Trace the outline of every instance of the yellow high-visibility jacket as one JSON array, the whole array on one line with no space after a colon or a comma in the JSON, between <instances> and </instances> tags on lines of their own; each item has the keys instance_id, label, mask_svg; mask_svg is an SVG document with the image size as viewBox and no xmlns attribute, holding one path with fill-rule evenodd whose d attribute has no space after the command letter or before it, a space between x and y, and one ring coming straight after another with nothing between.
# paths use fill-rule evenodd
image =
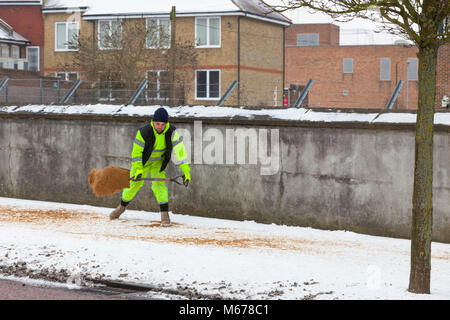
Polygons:
<instances>
[{"instance_id":1,"label":"yellow high-visibility jacket","mask_svg":"<svg viewBox=\"0 0 450 320\"><path fill-rule=\"evenodd\" d=\"M173 151L176 158L176 162L185 175L190 172L190 169L186 152L185 147L182 141L182 137L178 134L175 127L168 122L165 129L160 135L155 129L152 121L151 123L143 127L138 130L133 144L132 155L132 166L136 169L142 169L148 161L156 161L163 160L160 171L164 171L171 159L172 151Z\"/></svg>"}]
</instances>

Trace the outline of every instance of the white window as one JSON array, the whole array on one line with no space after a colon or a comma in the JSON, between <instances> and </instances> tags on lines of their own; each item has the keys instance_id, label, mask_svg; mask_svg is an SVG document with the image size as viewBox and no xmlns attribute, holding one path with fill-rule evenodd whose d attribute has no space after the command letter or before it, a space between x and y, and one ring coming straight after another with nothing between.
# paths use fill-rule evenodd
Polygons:
<instances>
[{"instance_id":1,"label":"white window","mask_svg":"<svg viewBox=\"0 0 450 320\"><path fill-rule=\"evenodd\" d=\"M408 58L407 61L407 80L410 81L417 81L418 79L418 59L416 58Z\"/></svg>"},{"instance_id":2,"label":"white window","mask_svg":"<svg viewBox=\"0 0 450 320\"><path fill-rule=\"evenodd\" d=\"M300 33L302 34L297 34L297 46L318 46L319 44L319 34L317 33Z\"/></svg>"},{"instance_id":3,"label":"white window","mask_svg":"<svg viewBox=\"0 0 450 320\"><path fill-rule=\"evenodd\" d=\"M151 18L152 19L147 19L147 37L146 42L147 48L170 48L170 40L171 32L170 23L170 19L166 18L159 18L155 19Z\"/></svg>"},{"instance_id":4,"label":"white window","mask_svg":"<svg viewBox=\"0 0 450 320\"><path fill-rule=\"evenodd\" d=\"M68 81L76 81L78 78L78 72L56 72L55 75L57 77L61 79L61 80Z\"/></svg>"},{"instance_id":5,"label":"white window","mask_svg":"<svg viewBox=\"0 0 450 320\"><path fill-rule=\"evenodd\" d=\"M119 99L122 92L123 94L123 84L121 80L121 72L102 72L102 70L99 74L99 89L98 93L100 101L115 101L118 97Z\"/></svg>"},{"instance_id":6,"label":"white window","mask_svg":"<svg viewBox=\"0 0 450 320\"><path fill-rule=\"evenodd\" d=\"M20 50L19 46L15 45L12 45L11 49L12 53L12 57L17 59L20 58Z\"/></svg>"},{"instance_id":7,"label":"white window","mask_svg":"<svg viewBox=\"0 0 450 320\"><path fill-rule=\"evenodd\" d=\"M202 17L195 19L195 31L196 47L220 47L221 43L221 21L220 17Z\"/></svg>"},{"instance_id":8,"label":"white window","mask_svg":"<svg viewBox=\"0 0 450 320\"><path fill-rule=\"evenodd\" d=\"M343 61L343 73L353 73L353 58L344 58Z\"/></svg>"},{"instance_id":9,"label":"white window","mask_svg":"<svg viewBox=\"0 0 450 320\"><path fill-rule=\"evenodd\" d=\"M99 20L98 25L98 45L99 49L122 49L122 26L120 20Z\"/></svg>"},{"instance_id":10,"label":"white window","mask_svg":"<svg viewBox=\"0 0 450 320\"><path fill-rule=\"evenodd\" d=\"M36 46L29 46L31 47L27 47L27 56L28 66L28 70L39 71L40 69L40 47Z\"/></svg>"},{"instance_id":11,"label":"white window","mask_svg":"<svg viewBox=\"0 0 450 320\"><path fill-rule=\"evenodd\" d=\"M170 86L169 82L169 72L166 70L151 70L147 72L147 80L148 82L146 91L146 95L147 99L153 100L163 100L168 99L169 87Z\"/></svg>"},{"instance_id":12,"label":"white window","mask_svg":"<svg viewBox=\"0 0 450 320\"><path fill-rule=\"evenodd\" d=\"M0 48L1 48L1 56L4 57L9 57L9 46L5 44L2 44Z\"/></svg>"},{"instance_id":13,"label":"white window","mask_svg":"<svg viewBox=\"0 0 450 320\"><path fill-rule=\"evenodd\" d=\"M381 58L380 61L380 81L390 81L391 79L391 59L389 58Z\"/></svg>"},{"instance_id":14,"label":"white window","mask_svg":"<svg viewBox=\"0 0 450 320\"><path fill-rule=\"evenodd\" d=\"M55 51L76 51L77 49L78 34L79 30L78 26L78 22L55 22Z\"/></svg>"},{"instance_id":15,"label":"white window","mask_svg":"<svg viewBox=\"0 0 450 320\"><path fill-rule=\"evenodd\" d=\"M195 94L196 99L203 100L207 99L216 100L220 99L220 70L196 70L195 80L196 90L196 96Z\"/></svg>"}]
</instances>

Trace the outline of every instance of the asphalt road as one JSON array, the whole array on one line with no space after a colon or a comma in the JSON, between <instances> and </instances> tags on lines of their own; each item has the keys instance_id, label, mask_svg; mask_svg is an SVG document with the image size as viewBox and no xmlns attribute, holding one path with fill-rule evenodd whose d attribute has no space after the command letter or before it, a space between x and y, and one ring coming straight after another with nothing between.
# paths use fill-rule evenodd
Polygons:
<instances>
[{"instance_id":1,"label":"asphalt road","mask_svg":"<svg viewBox=\"0 0 450 320\"><path fill-rule=\"evenodd\" d=\"M75 289L58 288L33 285L27 284L17 281L0 279L0 300L123 300L124 298L119 294L105 294Z\"/></svg>"}]
</instances>

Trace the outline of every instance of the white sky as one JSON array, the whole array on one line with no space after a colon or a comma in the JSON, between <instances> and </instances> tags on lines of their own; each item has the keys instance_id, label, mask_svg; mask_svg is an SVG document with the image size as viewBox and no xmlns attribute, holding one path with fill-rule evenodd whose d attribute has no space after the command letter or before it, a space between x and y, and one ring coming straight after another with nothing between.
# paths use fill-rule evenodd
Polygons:
<instances>
[{"instance_id":1,"label":"white sky","mask_svg":"<svg viewBox=\"0 0 450 320\"><path fill-rule=\"evenodd\" d=\"M344 23L335 21L329 16L323 13L318 12L314 13L304 8L292 10L283 13L285 16L291 19L293 23L299 23L303 24L308 23L332 23L338 25L340 28L340 45L358 45L381 44L392 44L397 40L405 40L398 36L386 33L375 33L376 25L374 22L364 19L357 19ZM266 0L267 3L272 4L280 3L276 0Z\"/></svg>"},{"instance_id":2,"label":"white sky","mask_svg":"<svg viewBox=\"0 0 450 320\"><path fill-rule=\"evenodd\" d=\"M130 0L126 1L114 0L52 0L52 3L72 7L87 5L91 7L88 13L93 14L109 12L110 13L119 13L136 12L137 8L142 12L169 12L172 5L176 6L178 12L186 11L218 11L239 10L231 1L217 0L199 1L201 0L172 0L168 1L150 0ZM374 23L368 20L360 19L345 23L335 22L328 16L322 13L317 13L311 14L305 9L298 9L285 12L284 15L291 19L295 23L334 23L340 26L340 45L347 45L393 44L395 40L403 39L398 36L385 33L380 34L374 32ZM265 0L270 4L277 4L280 0Z\"/></svg>"}]
</instances>

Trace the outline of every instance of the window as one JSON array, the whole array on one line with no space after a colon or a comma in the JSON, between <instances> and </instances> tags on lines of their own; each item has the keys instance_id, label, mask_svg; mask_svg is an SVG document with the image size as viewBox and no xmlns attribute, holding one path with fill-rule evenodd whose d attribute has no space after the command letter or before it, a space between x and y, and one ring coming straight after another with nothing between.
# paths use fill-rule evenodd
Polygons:
<instances>
[{"instance_id":1,"label":"window","mask_svg":"<svg viewBox=\"0 0 450 320\"><path fill-rule=\"evenodd\" d=\"M416 58L408 58L407 61L407 80L410 81L417 81L418 79L418 59Z\"/></svg>"},{"instance_id":2,"label":"window","mask_svg":"<svg viewBox=\"0 0 450 320\"><path fill-rule=\"evenodd\" d=\"M221 21L220 17L205 17L200 18L195 18L195 31L196 47L220 47L221 43L221 38L220 33L221 35Z\"/></svg>"},{"instance_id":3,"label":"window","mask_svg":"<svg viewBox=\"0 0 450 320\"><path fill-rule=\"evenodd\" d=\"M55 51L73 51L77 50L77 46L76 42L78 37L78 22L55 22Z\"/></svg>"},{"instance_id":4,"label":"window","mask_svg":"<svg viewBox=\"0 0 450 320\"><path fill-rule=\"evenodd\" d=\"M27 60L29 64L28 65L28 70L39 71L40 69L40 47L34 46L29 46L31 47L27 47Z\"/></svg>"},{"instance_id":5,"label":"window","mask_svg":"<svg viewBox=\"0 0 450 320\"><path fill-rule=\"evenodd\" d=\"M390 58L381 58L380 61L380 81L390 81L391 79L391 75L390 66L391 62Z\"/></svg>"},{"instance_id":6,"label":"window","mask_svg":"<svg viewBox=\"0 0 450 320\"><path fill-rule=\"evenodd\" d=\"M12 57L17 59L20 58L20 50L19 46L13 45L12 45L11 49L12 53Z\"/></svg>"},{"instance_id":7,"label":"window","mask_svg":"<svg viewBox=\"0 0 450 320\"><path fill-rule=\"evenodd\" d=\"M196 99L211 99L215 100L220 98L220 70L197 70L195 79L196 85Z\"/></svg>"},{"instance_id":8,"label":"window","mask_svg":"<svg viewBox=\"0 0 450 320\"><path fill-rule=\"evenodd\" d=\"M98 43L99 49L122 49L122 26L120 20L99 20L98 25Z\"/></svg>"},{"instance_id":9,"label":"window","mask_svg":"<svg viewBox=\"0 0 450 320\"><path fill-rule=\"evenodd\" d=\"M118 98L120 98L120 95L123 91L123 84L121 80L121 72L99 72L99 93L98 91L100 101L114 101Z\"/></svg>"},{"instance_id":10,"label":"window","mask_svg":"<svg viewBox=\"0 0 450 320\"><path fill-rule=\"evenodd\" d=\"M147 37L146 42L147 48L170 48L170 38L171 34L170 23L170 19L147 19Z\"/></svg>"},{"instance_id":11,"label":"window","mask_svg":"<svg viewBox=\"0 0 450 320\"><path fill-rule=\"evenodd\" d=\"M353 73L353 58L344 58L343 61L343 73Z\"/></svg>"},{"instance_id":12,"label":"window","mask_svg":"<svg viewBox=\"0 0 450 320\"><path fill-rule=\"evenodd\" d=\"M61 79L61 80L68 81L76 81L78 78L78 72L56 72L55 75L57 77Z\"/></svg>"},{"instance_id":13,"label":"window","mask_svg":"<svg viewBox=\"0 0 450 320\"><path fill-rule=\"evenodd\" d=\"M315 33L303 33L301 34L297 34L297 46L318 46L319 44L319 34Z\"/></svg>"},{"instance_id":14,"label":"window","mask_svg":"<svg viewBox=\"0 0 450 320\"><path fill-rule=\"evenodd\" d=\"M169 72L165 70L153 70L147 72L147 79L148 83L147 87L146 94L147 99L152 99L159 100L168 99L169 85Z\"/></svg>"},{"instance_id":15,"label":"window","mask_svg":"<svg viewBox=\"0 0 450 320\"><path fill-rule=\"evenodd\" d=\"M0 48L1 48L1 56L4 57L9 57L9 46L4 44L2 44Z\"/></svg>"}]
</instances>

